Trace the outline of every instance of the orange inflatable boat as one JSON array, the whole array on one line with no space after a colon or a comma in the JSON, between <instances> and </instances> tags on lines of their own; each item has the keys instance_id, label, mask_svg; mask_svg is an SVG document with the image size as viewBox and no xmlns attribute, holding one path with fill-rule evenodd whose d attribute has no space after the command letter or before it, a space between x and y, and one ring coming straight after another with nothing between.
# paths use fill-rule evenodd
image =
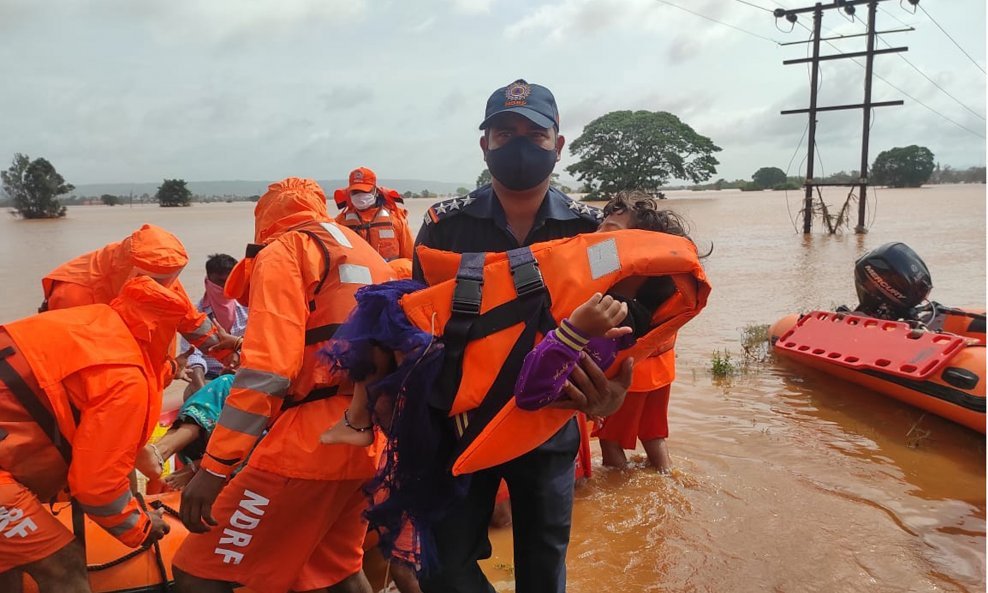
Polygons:
<instances>
[{"instance_id":1,"label":"orange inflatable boat","mask_svg":"<svg viewBox=\"0 0 988 593\"><path fill-rule=\"evenodd\" d=\"M904 322L883 320L855 314L815 311L802 316L790 315L776 322L769 331L775 354L889 396L982 433L986 432L986 351L983 329L979 335L965 335L916 329Z\"/></svg>"},{"instance_id":2,"label":"orange inflatable boat","mask_svg":"<svg viewBox=\"0 0 988 593\"><path fill-rule=\"evenodd\" d=\"M151 508L165 507L164 515L171 528L171 532L159 541L157 547L132 549L119 542L116 538L87 518L86 522L86 537L87 565L91 587L94 593L156 593L167 592L172 579L171 560L187 533L181 522L173 512L178 510L181 492L171 492L161 495L150 495L145 498ZM53 511L66 526L72 530L72 513L69 502L55 503ZM36 593L37 589L32 580L25 576L25 593Z\"/></svg>"}]
</instances>

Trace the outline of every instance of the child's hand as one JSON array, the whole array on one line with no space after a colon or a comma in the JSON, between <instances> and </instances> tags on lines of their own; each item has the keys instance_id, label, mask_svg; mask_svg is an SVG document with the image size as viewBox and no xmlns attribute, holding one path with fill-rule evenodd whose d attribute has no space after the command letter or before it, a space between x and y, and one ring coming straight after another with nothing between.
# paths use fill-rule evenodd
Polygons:
<instances>
[{"instance_id":1,"label":"child's hand","mask_svg":"<svg viewBox=\"0 0 988 593\"><path fill-rule=\"evenodd\" d=\"M617 327L628 315L627 304L616 300L612 296L595 293L590 299L575 309L568 319L569 323L575 327L578 331L589 337L597 337L616 338L631 332L631 327Z\"/></svg>"}]
</instances>

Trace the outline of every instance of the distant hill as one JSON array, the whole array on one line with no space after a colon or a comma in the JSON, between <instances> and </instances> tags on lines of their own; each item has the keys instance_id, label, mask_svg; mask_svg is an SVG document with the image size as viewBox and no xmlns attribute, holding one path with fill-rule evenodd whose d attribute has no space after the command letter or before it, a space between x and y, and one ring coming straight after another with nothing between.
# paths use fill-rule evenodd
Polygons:
<instances>
[{"instance_id":1,"label":"distant hill","mask_svg":"<svg viewBox=\"0 0 988 593\"><path fill-rule=\"evenodd\" d=\"M247 196L263 194L271 181L256 181L230 180L228 181L188 181L187 186L193 194L207 196ZM79 196L98 196L106 194L127 196L132 192L136 196L146 193L153 196L162 182L156 182L78 184L72 194ZM473 188L474 184L412 179L379 179L379 184L402 192L411 191L419 193L426 189L435 194L444 194L455 193L459 187ZM347 181L343 179L317 180L330 198L333 190L347 185Z\"/></svg>"}]
</instances>

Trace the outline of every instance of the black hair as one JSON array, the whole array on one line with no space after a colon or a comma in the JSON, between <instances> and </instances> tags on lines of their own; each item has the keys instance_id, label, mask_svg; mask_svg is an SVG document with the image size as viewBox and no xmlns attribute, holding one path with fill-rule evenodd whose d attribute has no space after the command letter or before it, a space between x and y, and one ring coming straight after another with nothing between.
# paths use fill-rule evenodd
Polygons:
<instances>
[{"instance_id":1,"label":"black hair","mask_svg":"<svg viewBox=\"0 0 988 593\"><path fill-rule=\"evenodd\" d=\"M237 260L228 254L219 253L210 255L207 259L206 266L207 275L228 276L237 263Z\"/></svg>"},{"instance_id":2,"label":"black hair","mask_svg":"<svg viewBox=\"0 0 988 593\"><path fill-rule=\"evenodd\" d=\"M629 213L631 217L631 228L659 232L683 237L693 242L689 234L690 230L688 221L682 216L672 210L659 208L657 200L647 193L638 190L618 192L603 208L603 213L605 217L615 214ZM698 256L702 259L710 255L714 249L712 244L709 252Z\"/></svg>"}]
</instances>

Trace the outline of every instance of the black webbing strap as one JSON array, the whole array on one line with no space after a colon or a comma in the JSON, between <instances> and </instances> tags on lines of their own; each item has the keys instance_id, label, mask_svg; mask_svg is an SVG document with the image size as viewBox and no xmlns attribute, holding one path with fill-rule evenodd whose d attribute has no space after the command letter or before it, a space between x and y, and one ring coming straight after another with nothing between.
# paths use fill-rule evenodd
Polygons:
<instances>
[{"instance_id":1,"label":"black webbing strap","mask_svg":"<svg viewBox=\"0 0 988 593\"><path fill-rule=\"evenodd\" d=\"M67 465L71 462L71 446L59 430L55 417L42 403L20 374L14 369L7 359L15 353L14 348L9 346L0 350L0 382L4 383L21 405L49 438L61 454Z\"/></svg>"},{"instance_id":2,"label":"black webbing strap","mask_svg":"<svg viewBox=\"0 0 988 593\"><path fill-rule=\"evenodd\" d=\"M315 296L318 295L324 283L329 275L331 263L328 249L323 240L319 237L317 233L313 231L305 229L298 229L298 232L305 234L312 238L318 246L323 255L323 272L319 281L313 294L313 299L309 301L308 305L310 312L314 311L316 307Z\"/></svg>"},{"instance_id":3,"label":"black webbing strap","mask_svg":"<svg viewBox=\"0 0 988 593\"><path fill-rule=\"evenodd\" d=\"M266 245L262 244L249 243L246 247L245 252L245 258L255 258Z\"/></svg>"},{"instance_id":4,"label":"black webbing strap","mask_svg":"<svg viewBox=\"0 0 988 593\"><path fill-rule=\"evenodd\" d=\"M445 353L443 368L437 380L437 387L429 396L429 402L432 407L446 412L451 408L462 377L462 364L472 325L478 319L481 307L485 253L463 253L461 258L456 277L450 318L447 322L443 334Z\"/></svg>"},{"instance_id":5,"label":"black webbing strap","mask_svg":"<svg viewBox=\"0 0 988 593\"><path fill-rule=\"evenodd\" d=\"M297 407L304 404L322 400L335 396L338 392L340 386L334 385L315 389L311 391L303 398L299 400L293 400L285 399L281 407L282 411Z\"/></svg>"},{"instance_id":6,"label":"black webbing strap","mask_svg":"<svg viewBox=\"0 0 988 593\"><path fill-rule=\"evenodd\" d=\"M511 306L496 325L490 322L484 330L501 331L495 328L506 322L509 316L515 318L515 324L522 320L525 325L521 334L515 342L488 391L478 407L469 413L469 421L454 449L452 462L463 452L507 403L513 395L514 386L526 355L533 347L538 333L546 333L556 325L549 312L549 297L536 261L528 248L509 252L517 298L503 306Z\"/></svg>"},{"instance_id":7,"label":"black webbing strap","mask_svg":"<svg viewBox=\"0 0 988 593\"><path fill-rule=\"evenodd\" d=\"M309 346L315 344L332 339L341 324L329 324L305 330L305 345Z\"/></svg>"}]
</instances>

